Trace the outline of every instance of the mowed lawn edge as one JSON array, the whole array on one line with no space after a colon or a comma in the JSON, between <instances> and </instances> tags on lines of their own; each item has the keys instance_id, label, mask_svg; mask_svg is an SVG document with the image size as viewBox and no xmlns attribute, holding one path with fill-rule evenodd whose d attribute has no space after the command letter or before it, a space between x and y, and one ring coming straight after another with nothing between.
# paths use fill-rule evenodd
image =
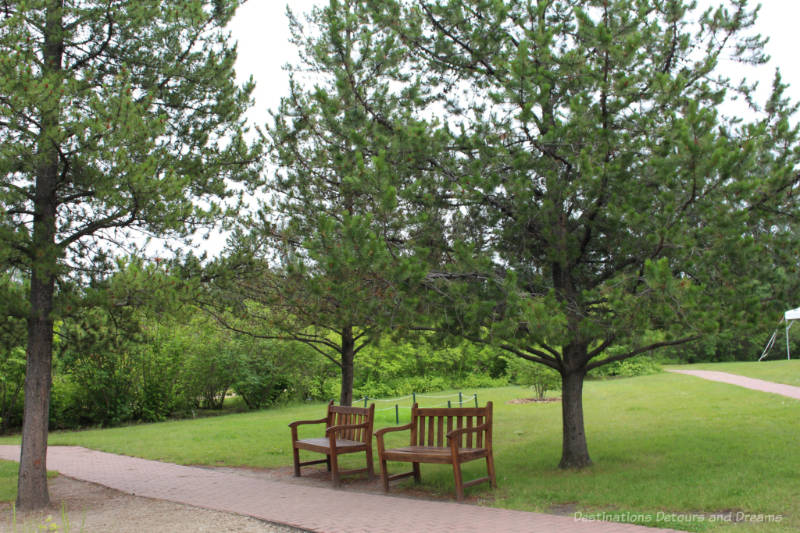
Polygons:
<instances>
[{"instance_id":1,"label":"mowed lawn edge","mask_svg":"<svg viewBox=\"0 0 800 533\"><path fill-rule=\"evenodd\" d=\"M561 446L561 409L559 403L508 404L513 399L532 396L531 391L517 387L477 390L481 405L490 399L495 405L494 442L499 489L492 491L483 484L467 490L467 496L480 504L531 511L581 513L585 516L642 520L642 515L653 515L650 525L695 531L715 531L736 527L738 531L795 531L800 529L800 506L795 472L800 471L800 455L794 449L800 401L681 375L663 373L651 376L586 382L584 397L587 436L594 467L578 472L557 469ZM109 429L51 433L50 445L78 445L109 452L185 464L240 466L260 468L288 468L291 464L288 423L293 420L320 418L325 409L322 402L204 419L168 422ZM447 466L423 465L421 490L436 498L451 498L453 488L452 472ZM394 425L394 411L379 411L376 428ZM733 524L738 516L749 520L759 516L780 517L780 523L749 522ZM482 475L483 465L476 462L464 466L466 478ZM17 443L19 439L5 437L0 443ZM395 434L398 444L409 437ZM400 488L412 486L410 481L399 484Z\"/></svg>"}]
</instances>

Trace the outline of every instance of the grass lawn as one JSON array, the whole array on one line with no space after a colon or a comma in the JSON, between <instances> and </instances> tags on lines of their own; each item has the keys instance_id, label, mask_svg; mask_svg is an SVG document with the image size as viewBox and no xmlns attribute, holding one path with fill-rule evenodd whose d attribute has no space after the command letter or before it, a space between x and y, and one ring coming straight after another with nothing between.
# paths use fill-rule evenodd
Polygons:
<instances>
[{"instance_id":1,"label":"grass lawn","mask_svg":"<svg viewBox=\"0 0 800 533\"><path fill-rule=\"evenodd\" d=\"M595 466L580 472L562 471L557 468L561 447L560 403L508 405L510 399L532 396L530 392L513 386L479 391L480 404L491 399L495 404L495 457L499 489L493 492L484 484L467 490L467 496L477 497L482 504L523 510L618 514L651 514L649 525L696 531L800 531L800 486L797 482L800 460L796 445L800 402L772 395L686 376L666 373L645 377L586 382L584 394L586 425L589 448ZM50 445L73 444L106 451L185 464L235 465L273 468L291 465L288 423L293 420L319 418L324 410L323 403L212 418L99 430L51 433ZM422 490L450 498L453 490L452 471L446 466L422 465ZM737 513L781 515L783 520L777 524L711 522L707 515L716 513L736 518ZM483 475L483 462L477 461L464 467L466 479ZM381 412L375 428L394 424L394 412ZM709 513L688 523L675 521L686 513ZM0 443L17 443L16 438L1 438Z\"/></svg>"},{"instance_id":2,"label":"grass lawn","mask_svg":"<svg viewBox=\"0 0 800 533\"><path fill-rule=\"evenodd\" d=\"M19 464L15 462L4 461L0 460L0 502L12 501L16 499L17 491L17 476Z\"/></svg>"},{"instance_id":3,"label":"grass lawn","mask_svg":"<svg viewBox=\"0 0 800 533\"><path fill-rule=\"evenodd\" d=\"M765 361L695 364L689 365L671 366L666 368L693 370L711 370L732 373L752 378L761 379L794 386L800 386L800 360L784 360Z\"/></svg>"},{"instance_id":4,"label":"grass lawn","mask_svg":"<svg viewBox=\"0 0 800 533\"><path fill-rule=\"evenodd\" d=\"M17 493L17 479L19 463L15 461L8 461L0 460L0 502L12 502L16 499ZM56 477L59 473L48 471L48 478Z\"/></svg>"}]
</instances>

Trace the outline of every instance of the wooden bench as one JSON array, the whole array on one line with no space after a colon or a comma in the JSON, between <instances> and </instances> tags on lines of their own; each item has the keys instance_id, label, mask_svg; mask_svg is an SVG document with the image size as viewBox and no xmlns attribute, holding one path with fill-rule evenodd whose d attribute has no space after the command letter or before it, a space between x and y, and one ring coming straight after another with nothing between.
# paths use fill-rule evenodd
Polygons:
<instances>
[{"instance_id":1,"label":"wooden bench","mask_svg":"<svg viewBox=\"0 0 800 533\"><path fill-rule=\"evenodd\" d=\"M374 477L372 446L374 411L374 403L367 408L336 406L332 400L328 405L327 416L318 420L298 421L290 423L294 466L294 475L299 478L301 466L326 463L334 486L338 487L341 482L341 475L367 472L370 478ZM366 453L366 469L339 470L338 456L362 451ZM308 424L322 424L325 423L325 438L298 439L298 426ZM300 462L299 452L301 449L327 455L325 459Z\"/></svg>"},{"instance_id":2,"label":"wooden bench","mask_svg":"<svg viewBox=\"0 0 800 533\"><path fill-rule=\"evenodd\" d=\"M410 423L403 426L380 429L376 433L381 474L384 489L387 493L389 489L389 481L413 476L416 482L420 481L420 463L452 464L457 498L460 502L464 497L464 488L487 481L496 489L496 482L492 449L492 403L488 402L484 408L418 408L416 402L412 408ZM487 476L465 482L462 480L461 463L486 458ZM388 432L410 430L410 445L406 447L385 449L384 437ZM404 473L389 475L387 469L387 461L412 462L412 470Z\"/></svg>"}]
</instances>

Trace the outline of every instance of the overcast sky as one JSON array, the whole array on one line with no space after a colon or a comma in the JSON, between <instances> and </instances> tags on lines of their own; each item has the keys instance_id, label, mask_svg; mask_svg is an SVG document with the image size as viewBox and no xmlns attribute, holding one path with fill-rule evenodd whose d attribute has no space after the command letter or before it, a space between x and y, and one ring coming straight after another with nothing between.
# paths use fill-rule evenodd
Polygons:
<instances>
[{"instance_id":1,"label":"overcast sky","mask_svg":"<svg viewBox=\"0 0 800 533\"><path fill-rule=\"evenodd\" d=\"M237 64L237 75L242 81L252 74L257 84L255 94L255 105L249 116L258 124L266 123L269 117L267 110L277 108L281 97L288 92L288 77L281 67L288 62L293 62L296 56L293 46L288 41L289 36L287 20L285 15L287 4L298 16L308 11L315 5L326 5L328 0L249 0L240 8L230 26L234 38L238 41L239 53ZM790 94L796 102L800 99L800 59L798 55L800 40L797 22L800 18L800 0L763 0L756 31L770 38L766 49L772 60L769 67L761 67L758 72L762 87L770 89L775 65L780 68L784 81L791 85ZM711 5L714 0L700 0L700 5ZM757 79L753 74L748 74L748 79ZM750 0L754 6L758 2Z\"/></svg>"}]
</instances>

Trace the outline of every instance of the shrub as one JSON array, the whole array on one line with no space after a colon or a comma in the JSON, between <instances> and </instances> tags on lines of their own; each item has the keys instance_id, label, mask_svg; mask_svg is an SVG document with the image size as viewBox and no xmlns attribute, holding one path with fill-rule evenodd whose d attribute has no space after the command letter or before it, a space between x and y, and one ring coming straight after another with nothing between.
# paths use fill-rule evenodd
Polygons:
<instances>
[{"instance_id":1,"label":"shrub","mask_svg":"<svg viewBox=\"0 0 800 533\"><path fill-rule=\"evenodd\" d=\"M271 405L286 397L289 385L287 378L281 374L279 370L266 354L242 354L237 378L233 385L233 389L243 400L249 409L257 409Z\"/></svg>"},{"instance_id":2,"label":"shrub","mask_svg":"<svg viewBox=\"0 0 800 533\"><path fill-rule=\"evenodd\" d=\"M661 372L661 367L653 357L649 355L640 355L632 358L607 364L594 369L589 372L589 377L601 378L610 377L631 377L655 374Z\"/></svg>"},{"instance_id":3,"label":"shrub","mask_svg":"<svg viewBox=\"0 0 800 533\"><path fill-rule=\"evenodd\" d=\"M236 379L239 364L235 352L232 347L221 342L205 344L198 342L186 358L182 382L185 398L196 407L210 409L221 409L224 401L225 396Z\"/></svg>"},{"instance_id":4,"label":"shrub","mask_svg":"<svg viewBox=\"0 0 800 533\"><path fill-rule=\"evenodd\" d=\"M189 406L185 396L181 394L181 375L183 364L182 354L175 353L164 349L160 344L154 343L152 345L143 347L139 355L137 368L139 376L134 401L134 419L149 422L163 421L175 412L187 410Z\"/></svg>"},{"instance_id":5,"label":"shrub","mask_svg":"<svg viewBox=\"0 0 800 533\"><path fill-rule=\"evenodd\" d=\"M27 315L27 309L22 302L26 301L25 293L26 289L25 284L15 279L7 273L0 273L0 311L2 318L0 322L0 434L21 424L22 414L23 391L26 361L25 347L27 334L27 326L26 321L23 317Z\"/></svg>"},{"instance_id":6,"label":"shrub","mask_svg":"<svg viewBox=\"0 0 800 533\"><path fill-rule=\"evenodd\" d=\"M460 388L467 389L486 388L501 387L509 384L508 376L504 375L494 377L490 374L473 374L465 377L465 378L458 380L451 385L451 388ZM505 361L503 367L504 371L507 365Z\"/></svg>"},{"instance_id":7,"label":"shrub","mask_svg":"<svg viewBox=\"0 0 800 533\"><path fill-rule=\"evenodd\" d=\"M4 433L9 429L20 425L22 418L23 390L26 364L25 349L21 346L14 346L0 352L0 433Z\"/></svg>"},{"instance_id":8,"label":"shrub","mask_svg":"<svg viewBox=\"0 0 800 533\"><path fill-rule=\"evenodd\" d=\"M511 381L517 384L531 387L535 392L537 399L542 400L549 390L561 390L561 378L558 372L553 369L542 364L530 361L517 357L509 356L507 359L507 369L509 373Z\"/></svg>"},{"instance_id":9,"label":"shrub","mask_svg":"<svg viewBox=\"0 0 800 533\"><path fill-rule=\"evenodd\" d=\"M371 398L386 398L409 395L415 392L420 393L437 391L449 388L450 382L442 376L407 376L388 380L384 382L378 382L370 381L354 389L354 398L370 397Z\"/></svg>"},{"instance_id":10,"label":"shrub","mask_svg":"<svg viewBox=\"0 0 800 533\"><path fill-rule=\"evenodd\" d=\"M76 429L96 422L88 417L83 404L84 397L80 394L80 387L73 382L69 375L57 374L53 376L49 414L49 425L51 430Z\"/></svg>"}]
</instances>

